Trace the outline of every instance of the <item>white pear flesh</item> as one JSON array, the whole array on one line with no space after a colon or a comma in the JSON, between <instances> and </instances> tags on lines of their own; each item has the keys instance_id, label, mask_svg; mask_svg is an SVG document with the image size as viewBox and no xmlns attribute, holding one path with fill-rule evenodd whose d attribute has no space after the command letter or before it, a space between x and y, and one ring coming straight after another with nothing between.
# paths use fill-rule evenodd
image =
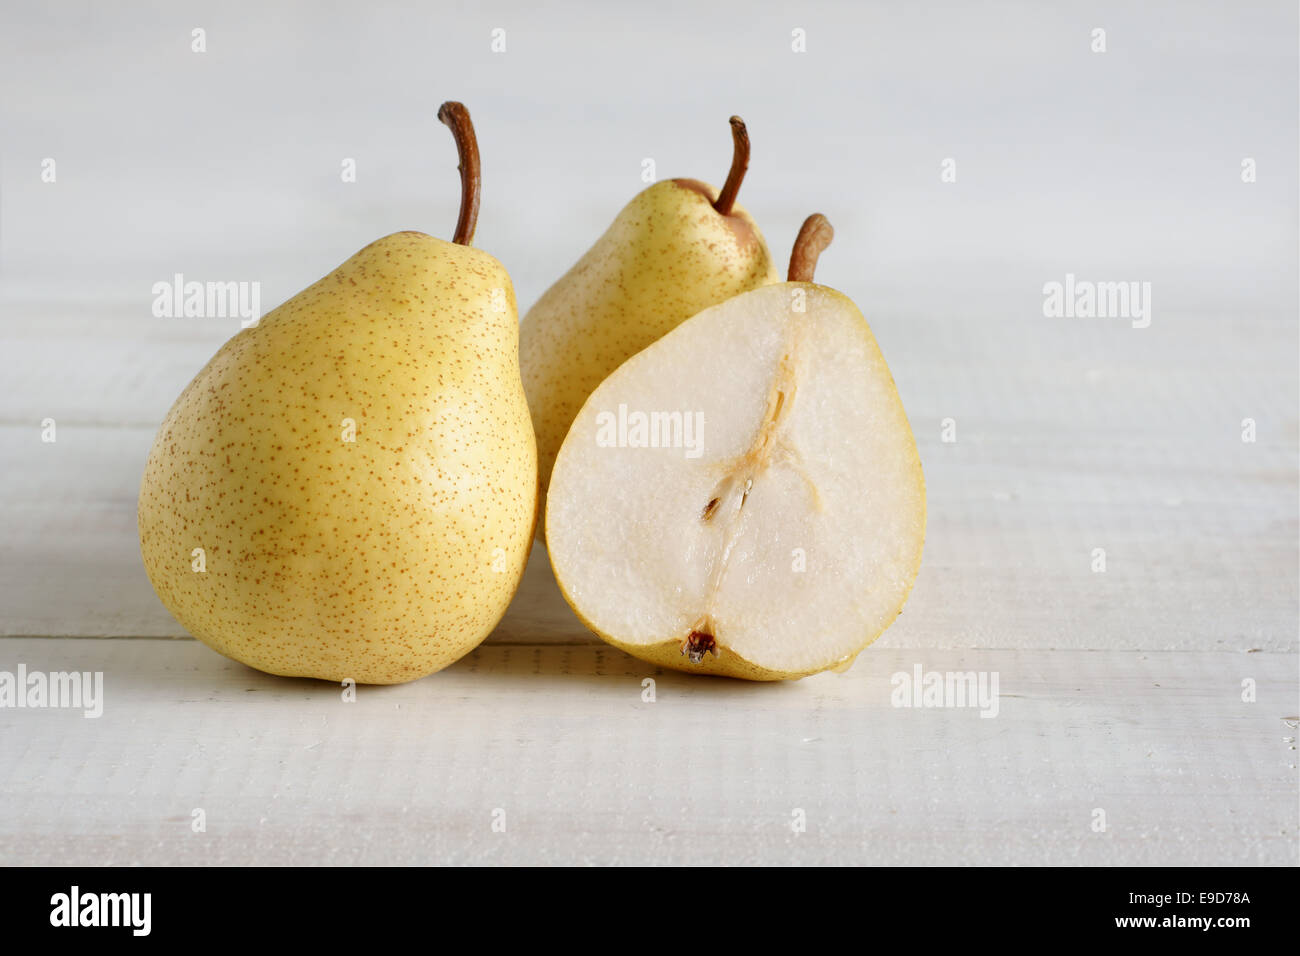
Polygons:
<instances>
[{"instance_id":1,"label":"white pear flesh","mask_svg":"<svg viewBox=\"0 0 1300 956\"><path fill-rule=\"evenodd\" d=\"M842 294L812 283L783 283L748 292L699 313L624 363L589 396L563 443L553 472L546 518L547 544L555 575L566 598L583 621L612 644L663 667L764 680L796 677L847 664L898 616L919 570L925 530L925 489L917 448L890 371L861 312ZM698 447L635 447L651 441L654 430L637 433L635 414L703 415ZM684 654L693 633L713 639L715 653ZM667 428L658 443L684 445L686 436ZM631 429L610 441L621 408Z\"/></svg>"}]
</instances>

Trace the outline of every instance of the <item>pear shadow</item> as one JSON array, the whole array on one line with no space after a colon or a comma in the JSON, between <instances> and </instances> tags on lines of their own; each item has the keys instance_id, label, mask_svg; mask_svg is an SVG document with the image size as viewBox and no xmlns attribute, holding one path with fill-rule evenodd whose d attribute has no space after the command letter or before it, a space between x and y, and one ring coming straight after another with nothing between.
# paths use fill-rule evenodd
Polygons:
<instances>
[{"instance_id":1,"label":"pear shadow","mask_svg":"<svg viewBox=\"0 0 1300 956\"><path fill-rule=\"evenodd\" d=\"M575 683L592 688L641 683L648 678L654 680L658 689L723 698L788 692L799 681L752 681L708 673L695 674L661 667L641 660L617 648L599 641L593 634L587 643L569 644L483 645L444 671L479 676L492 680L498 685L524 690L528 684L538 685L538 678L544 679L544 687ZM426 680L437 679L437 673Z\"/></svg>"},{"instance_id":2,"label":"pear shadow","mask_svg":"<svg viewBox=\"0 0 1300 956\"><path fill-rule=\"evenodd\" d=\"M779 694L803 682L799 681L751 681L708 673L682 672L647 663L605 642L585 627L567 603L554 579L545 547L538 543L533 549L520 586L503 619L483 643L441 671L400 684L357 684L371 700L383 695L406 700L416 687L421 696L438 686L439 678L472 676L491 695L505 688L512 692L553 691L557 684L576 685L590 691L653 679L658 688L680 694L704 694L720 698L758 694ZM183 701L284 700L318 701L333 698L343 692L342 683L314 678L272 675L219 654L196 639L179 639L185 650L168 656L165 664L121 669L115 666L114 684L126 690L158 694L160 681L180 694ZM463 696L465 687L458 679L456 693ZM140 641L140 645L156 645L158 641Z\"/></svg>"},{"instance_id":3,"label":"pear shadow","mask_svg":"<svg viewBox=\"0 0 1300 956\"><path fill-rule=\"evenodd\" d=\"M461 696L480 683L485 697L508 693L516 697L534 692L544 696L571 691L580 694L618 687L621 694L629 685L641 686L646 678L654 680L659 692L725 698L786 693L802 681L751 681L706 673L694 674L667 669L643 661L592 637L584 644L483 644L441 671L401 684L356 684L357 692L374 701L388 696L398 701L438 694L439 684ZM345 689L340 681L270 674L225 657L196 640L178 641L185 649L161 667L124 667L105 662L114 693L172 696L180 703L296 700L306 702L336 701Z\"/></svg>"}]
</instances>

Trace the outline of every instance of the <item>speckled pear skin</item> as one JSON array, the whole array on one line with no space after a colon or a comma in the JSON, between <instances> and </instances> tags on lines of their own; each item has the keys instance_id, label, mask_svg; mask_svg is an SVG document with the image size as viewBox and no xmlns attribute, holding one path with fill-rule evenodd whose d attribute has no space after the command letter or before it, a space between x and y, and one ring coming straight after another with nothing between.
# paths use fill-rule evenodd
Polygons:
<instances>
[{"instance_id":1,"label":"speckled pear skin","mask_svg":"<svg viewBox=\"0 0 1300 956\"><path fill-rule=\"evenodd\" d=\"M148 575L164 605L192 634L222 654L269 673L383 685L411 680L445 668L480 643L501 619L521 579L532 541L537 508L537 451L519 374L517 313L511 281L499 261L480 250L404 231L373 242L333 272L228 341L182 393L159 428L142 481L138 514L141 549ZM193 570L195 548L202 548L206 571ZM345 441L345 419L355 421L355 441Z\"/></svg>"},{"instance_id":2,"label":"speckled pear skin","mask_svg":"<svg viewBox=\"0 0 1300 956\"><path fill-rule=\"evenodd\" d=\"M711 207L718 194L712 186L695 180L674 179L656 183L634 197L590 250L538 300L523 318L520 345L522 376L537 439L543 503L556 455L576 415L592 391L622 363L704 308L780 279L761 234L751 216L738 203L726 217Z\"/></svg>"}]
</instances>

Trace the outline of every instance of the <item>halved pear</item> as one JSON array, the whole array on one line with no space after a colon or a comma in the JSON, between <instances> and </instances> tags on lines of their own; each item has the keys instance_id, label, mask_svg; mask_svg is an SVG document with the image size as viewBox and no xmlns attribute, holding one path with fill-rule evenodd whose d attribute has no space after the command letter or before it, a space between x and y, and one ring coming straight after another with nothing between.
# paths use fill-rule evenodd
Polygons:
<instances>
[{"instance_id":1,"label":"halved pear","mask_svg":"<svg viewBox=\"0 0 1300 956\"><path fill-rule=\"evenodd\" d=\"M889 369L862 314L846 296L811 281L812 266L832 234L823 216L806 221L792 257L791 281L750 291L704 310L622 364L593 392L579 412L557 456L547 506L546 537L555 577L577 615L605 640L644 660L669 668L761 680L800 677L834 667L845 667L899 615L920 567L926 515L924 480L914 439Z\"/></svg>"}]
</instances>

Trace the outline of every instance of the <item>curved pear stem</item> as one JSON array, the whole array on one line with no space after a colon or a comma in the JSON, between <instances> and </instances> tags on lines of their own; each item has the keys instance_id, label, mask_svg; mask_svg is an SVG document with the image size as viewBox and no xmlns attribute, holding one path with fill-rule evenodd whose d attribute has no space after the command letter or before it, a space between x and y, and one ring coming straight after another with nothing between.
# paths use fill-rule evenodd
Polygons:
<instances>
[{"instance_id":1,"label":"curved pear stem","mask_svg":"<svg viewBox=\"0 0 1300 956\"><path fill-rule=\"evenodd\" d=\"M804 221L793 246L786 281L795 282L812 282L819 256L831 243L834 233L832 226L823 214L814 213Z\"/></svg>"},{"instance_id":2,"label":"curved pear stem","mask_svg":"<svg viewBox=\"0 0 1300 956\"><path fill-rule=\"evenodd\" d=\"M744 121L738 116L732 115L729 120L733 136L733 160L726 181L713 206L718 213L725 216L730 215L734 206L738 192L748 167L750 152L750 142Z\"/></svg>"},{"instance_id":3,"label":"curved pear stem","mask_svg":"<svg viewBox=\"0 0 1300 956\"><path fill-rule=\"evenodd\" d=\"M461 202L458 220L453 238L454 243L467 246L472 243L478 216L481 186L480 156L473 126L468 110L460 102L448 101L443 103L438 112L438 119L450 128L457 146L462 187Z\"/></svg>"}]
</instances>

